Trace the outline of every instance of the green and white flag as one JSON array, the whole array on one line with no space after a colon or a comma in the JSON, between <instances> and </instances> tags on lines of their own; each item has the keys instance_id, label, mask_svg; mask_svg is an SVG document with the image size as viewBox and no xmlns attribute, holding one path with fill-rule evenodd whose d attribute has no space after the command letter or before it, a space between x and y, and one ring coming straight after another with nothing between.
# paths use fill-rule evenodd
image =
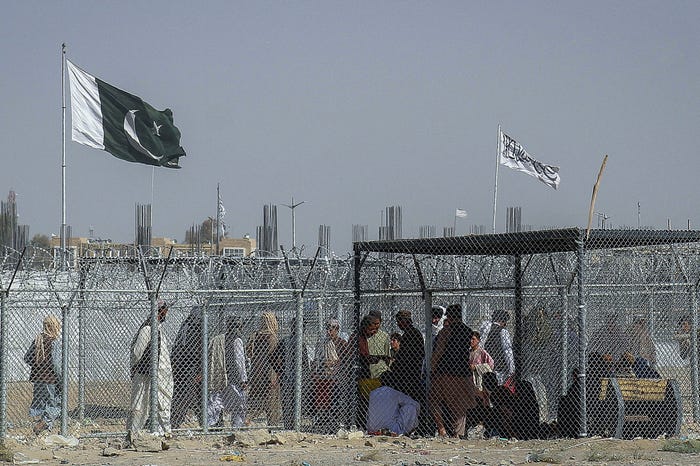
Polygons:
<instances>
[{"instance_id":1,"label":"green and white flag","mask_svg":"<svg viewBox=\"0 0 700 466\"><path fill-rule=\"evenodd\" d=\"M87 73L67 60L70 84L72 125L72 140L81 144L107 151L116 157L128 161L179 169L179 158L186 155L184 150L180 145L180 132L174 125L171 110L158 111L138 97L121 90Z\"/></svg>"}]
</instances>

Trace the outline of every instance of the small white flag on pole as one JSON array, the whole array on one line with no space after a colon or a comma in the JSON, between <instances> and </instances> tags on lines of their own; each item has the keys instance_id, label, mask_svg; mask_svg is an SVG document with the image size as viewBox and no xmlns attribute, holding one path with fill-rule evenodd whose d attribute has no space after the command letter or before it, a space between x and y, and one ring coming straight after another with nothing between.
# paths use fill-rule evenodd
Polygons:
<instances>
[{"instance_id":1,"label":"small white flag on pole","mask_svg":"<svg viewBox=\"0 0 700 466\"><path fill-rule=\"evenodd\" d=\"M456 209L456 211L455 216L461 218L466 218L467 216L467 211L462 209Z\"/></svg>"},{"instance_id":2,"label":"small white flag on pole","mask_svg":"<svg viewBox=\"0 0 700 466\"><path fill-rule=\"evenodd\" d=\"M522 145L506 134L501 131L499 141L500 145L499 150L499 163L508 167L525 173L536 178L555 189L557 189L560 182L559 167L544 164L536 160L527 153Z\"/></svg>"},{"instance_id":3,"label":"small white flag on pole","mask_svg":"<svg viewBox=\"0 0 700 466\"><path fill-rule=\"evenodd\" d=\"M226 211L221 198L219 196L218 201L218 212L219 232L220 236L224 236L225 238L226 232L226 225L224 221L224 218L226 214Z\"/></svg>"}]
</instances>

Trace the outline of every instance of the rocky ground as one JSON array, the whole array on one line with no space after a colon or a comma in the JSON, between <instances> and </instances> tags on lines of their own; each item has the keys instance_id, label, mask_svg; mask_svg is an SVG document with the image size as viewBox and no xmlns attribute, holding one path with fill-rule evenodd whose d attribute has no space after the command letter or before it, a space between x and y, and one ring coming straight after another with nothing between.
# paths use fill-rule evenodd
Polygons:
<instances>
[{"instance_id":1,"label":"rocky ground","mask_svg":"<svg viewBox=\"0 0 700 466\"><path fill-rule=\"evenodd\" d=\"M458 440L450 439L412 439L404 437L365 436L359 431L330 436L284 432L271 433L261 429L228 434L213 434L200 437L187 432L166 440L145 435L134 440L136 447L126 448L121 438L88 438L64 437L54 434L9 436L5 442L5 449L0 450L4 464L146 465L207 465L232 463L274 465L396 465L517 465L531 463L547 464L634 465L661 465L686 466L700 464L700 440L690 437L675 439L649 439L622 440L599 438L519 441L496 439L487 440L477 439Z\"/></svg>"}]
</instances>

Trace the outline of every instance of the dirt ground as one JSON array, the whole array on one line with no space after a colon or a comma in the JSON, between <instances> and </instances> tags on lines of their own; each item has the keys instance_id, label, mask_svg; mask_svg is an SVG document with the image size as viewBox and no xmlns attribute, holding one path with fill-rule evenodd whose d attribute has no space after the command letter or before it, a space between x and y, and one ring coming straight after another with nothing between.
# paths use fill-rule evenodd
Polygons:
<instances>
[{"instance_id":1,"label":"dirt ground","mask_svg":"<svg viewBox=\"0 0 700 466\"><path fill-rule=\"evenodd\" d=\"M691 439L620 440L601 438L519 441L496 439L487 440L419 439L367 436L352 438L283 432L271 437L277 443L249 446L251 439L270 438L268 431L249 431L235 438L225 433L195 436L189 433L177 435L161 444L168 449L155 452L137 451L123 447L121 438L58 438L45 433L38 437L31 434L11 435L5 442L7 464L140 465L187 465L242 464L315 466L320 465L417 465L518 465L522 464L659 465L687 466L700 464L700 441ZM695 452L685 453L663 450L670 447L689 447ZM76 446L60 446L55 444L67 439L79 442Z\"/></svg>"}]
</instances>

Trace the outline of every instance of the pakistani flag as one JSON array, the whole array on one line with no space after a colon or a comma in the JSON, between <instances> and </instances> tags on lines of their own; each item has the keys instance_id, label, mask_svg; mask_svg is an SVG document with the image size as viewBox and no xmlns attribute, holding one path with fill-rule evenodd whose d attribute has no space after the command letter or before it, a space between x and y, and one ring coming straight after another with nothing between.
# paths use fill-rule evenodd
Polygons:
<instances>
[{"instance_id":1,"label":"pakistani flag","mask_svg":"<svg viewBox=\"0 0 700 466\"><path fill-rule=\"evenodd\" d=\"M121 90L87 73L67 60L70 82L72 126L72 141L109 152L116 157L128 161L179 169L179 158L186 155L184 150L180 145L180 132L174 124L171 110L158 111L138 97Z\"/></svg>"}]
</instances>

